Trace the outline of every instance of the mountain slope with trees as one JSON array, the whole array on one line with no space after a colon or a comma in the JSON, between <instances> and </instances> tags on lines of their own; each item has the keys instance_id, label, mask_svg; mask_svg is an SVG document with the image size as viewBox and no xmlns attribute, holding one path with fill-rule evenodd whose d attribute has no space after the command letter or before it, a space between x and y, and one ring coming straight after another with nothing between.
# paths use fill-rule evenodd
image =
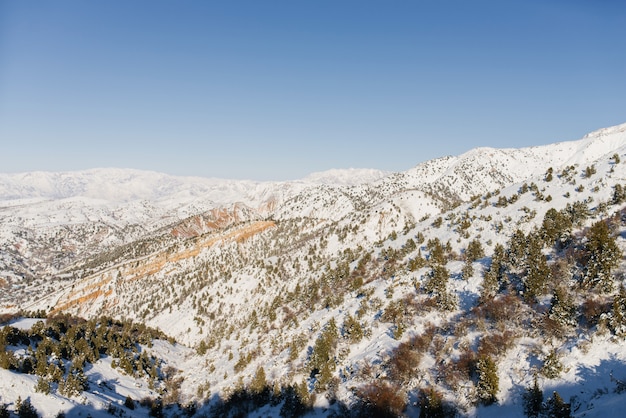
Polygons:
<instances>
[{"instance_id":1,"label":"mountain slope with trees","mask_svg":"<svg viewBox=\"0 0 626 418\"><path fill-rule=\"evenodd\" d=\"M430 161L409 171L354 185L312 184L263 186L262 197L237 203L235 193L215 207L146 229L127 221L125 228L135 232L106 246L85 242L68 251L73 255L55 265L46 264L58 245L95 224L79 222L59 235L63 222L45 231L30 231L14 216L3 230L2 259L12 286L22 286L3 300L5 311L43 312L52 322L57 315L70 314L91 323L103 317L115 321L129 320L165 332L187 354L175 361L181 379L176 397L160 397L167 415L188 411L207 416L268 415L439 416L608 416L626 406L623 394L626 375L626 289L624 284L626 235L626 124L593 133L578 141L517 150L476 149L463 155ZM4 344L6 373L28 373L22 363L36 363L38 346L30 336L17 344ZM121 362L112 352L95 350L89 364ZM62 392L53 380L49 388L63 397L81 396ZM32 249L40 234L48 234L48 243ZM119 224L98 218L113 230ZM31 256L39 256L35 269Z\"/></svg>"}]
</instances>

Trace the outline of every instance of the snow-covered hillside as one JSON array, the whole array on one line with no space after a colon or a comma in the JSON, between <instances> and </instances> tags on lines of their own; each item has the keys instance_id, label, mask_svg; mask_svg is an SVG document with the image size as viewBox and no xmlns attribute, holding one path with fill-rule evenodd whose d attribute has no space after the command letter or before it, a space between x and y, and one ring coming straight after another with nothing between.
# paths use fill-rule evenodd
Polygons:
<instances>
[{"instance_id":1,"label":"snow-covered hillside","mask_svg":"<svg viewBox=\"0 0 626 418\"><path fill-rule=\"evenodd\" d=\"M261 368L266 383L282 396L262 404L256 397L241 405L253 416L287 414L285 388L296 388L302 405L323 416L349 409L358 414L384 404L388 413L418 416L422 407L438 404L463 416L524 416L525 398L535 379L546 401L541 414L550 414L558 392L574 416L618 416L625 406L626 356L620 322L620 289L626 273L626 124L596 131L579 140L523 149L479 149L426 162L405 172L388 174L373 170L332 170L292 182L267 183L183 178L129 170L96 170L74 173L33 173L0 176L0 309L6 312L42 310L53 315L65 312L92 319L101 315L132 319L163 330L181 345L167 348L182 377L180 405L196 402L201 413L216 413L239 390L252 390ZM497 377L497 388L484 386L489 371ZM57 396L48 409L66 410ZM31 376L10 376L11 381L32 382ZM120 377L120 391L130 390ZM106 356L96 366L106 368ZM96 410L98 400L87 397Z\"/></svg>"}]
</instances>

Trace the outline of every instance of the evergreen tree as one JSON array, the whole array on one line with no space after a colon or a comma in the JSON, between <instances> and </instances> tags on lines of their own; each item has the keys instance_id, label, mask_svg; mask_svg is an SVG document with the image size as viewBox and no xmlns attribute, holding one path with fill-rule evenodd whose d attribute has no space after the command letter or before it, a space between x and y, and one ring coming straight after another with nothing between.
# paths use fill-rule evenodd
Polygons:
<instances>
[{"instance_id":1,"label":"evergreen tree","mask_svg":"<svg viewBox=\"0 0 626 418\"><path fill-rule=\"evenodd\" d=\"M311 373L311 377L317 377L316 388L319 390L324 390L332 377L332 373L335 368L335 352L338 338L336 325L334 319L331 319L322 332L316 341L308 363Z\"/></svg>"},{"instance_id":2,"label":"evergreen tree","mask_svg":"<svg viewBox=\"0 0 626 418\"><path fill-rule=\"evenodd\" d=\"M576 227L580 227L583 223L589 216L590 212L587 204L581 201L577 201L571 204L569 202L564 210L564 214L569 217L570 222Z\"/></svg>"},{"instance_id":3,"label":"evergreen tree","mask_svg":"<svg viewBox=\"0 0 626 418\"><path fill-rule=\"evenodd\" d=\"M445 266L440 264L435 264L432 268L424 285L425 289L428 293L435 294L445 291L447 283L449 279L450 274L448 270Z\"/></svg>"},{"instance_id":4,"label":"evergreen tree","mask_svg":"<svg viewBox=\"0 0 626 418\"><path fill-rule=\"evenodd\" d=\"M469 243L465 252L465 258L473 262L481 258L485 256L484 250L481 243L478 239L474 239Z\"/></svg>"},{"instance_id":5,"label":"evergreen tree","mask_svg":"<svg viewBox=\"0 0 626 418\"><path fill-rule=\"evenodd\" d=\"M505 248L500 244L496 244L489 268L484 272L481 296L481 299L486 300L493 298L499 291L505 280Z\"/></svg>"},{"instance_id":6,"label":"evergreen tree","mask_svg":"<svg viewBox=\"0 0 626 418\"><path fill-rule=\"evenodd\" d=\"M135 408L135 403L131 396L129 395L125 398L124 405L125 407L131 410L134 410Z\"/></svg>"},{"instance_id":7,"label":"evergreen tree","mask_svg":"<svg viewBox=\"0 0 626 418\"><path fill-rule=\"evenodd\" d=\"M472 264L471 260L467 260L464 264L461 272L462 276L465 280L467 280L473 276L474 272L473 264Z\"/></svg>"},{"instance_id":8,"label":"evergreen tree","mask_svg":"<svg viewBox=\"0 0 626 418\"><path fill-rule=\"evenodd\" d=\"M419 400L420 411L419 418L444 418L450 415L446 413L443 402L443 395L431 387L427 390L421 390L418 396Z\"/></svg>"},{"instance_id":9,"label":"evergreen tree","mask_svg":"<svg viewBox=\"0 0 626 418\"><path fill-rule=\"evenodd\" d=\"M618 294L616 295L612 304L612 310L609 317L609 326L616 336L625 337L626 335L626 288L622 285L619 290Z\"/></svg>"},{"instance_id":10,"label":"evergreen tree","mask_svg":"<svg viewBox=\"0 0 626 418\"><path fill-rule=\"evenodd\" d=\"M32 405L29 399L25 399L27 400L21 401L16 403L16 413L19 418L35 418L39 417L39 416L36 410Z\"/></svg>"},{"instance_id":11,"label":"evergreen tree","mask_svg":"<svg viewBox=\"0 0 626 418\"><path fill-rule=\"evenodd\" d=\"M481 299L483 302L494 298L498 294L499 288L499 283L497 278L497 274L491 269L489 269L484 272L482 286L481 295Z\"/></svg>"},{"instance_id":12,"label":"evergreen tree","mask_svg":"<svg viewBox=\"0 0 626 418\"><path fill-rule=\"evenodd\" d=\"M524 412L528 417L533 418L538 418L542 411L543 407L543 393L538 384L537 378L535 376L533 386L526 389L524 396Z\"/></svg>"},{"instance_id":13,"label":"evergreen tree","mask_svg":"<svg viewBox=\"0 0 626 418\"><path fill-rule=\"evenodd\" d=\"M265 371L263 367L259 366L256 371L255 375L252 380L249 387L250 391L254 394L259 394L263 392L267 388L267 384Z\"/></svg>"},{"instance_id":14,"label":"evergreen tree","mask_svg":"<svg viewBox=\"0 0 626 418\"><path fill-rule=\"evenodd\" d=\"M513 234L510 239L508 243L508 248L506 252L506 260L512 269L522 268L527 258L527 238L525 234L518 228Z\"/></svg>"},{"instance_id":15,"label":"evergreen tree","mask_svg":"<svg viewBox=\"0 0 626 418\"><path fill-rule=\"evenodd\" d=\"M418 249L418 253L416 257L409 260L408 265L409 270L411 271L415 271L425 266L426 265L426 261L422 255L421 250L422 249Z\"/></svg>"},{"instance_id":16,"label":"evergreen tree","mask_svg":"<svg viewBox=\"0 0 626 418\"><path fill-rule=\"evenodd\" d=\"M306 411L306 407L305 403L301 397L298 393L298 388L293 386L289 386L283 390L282 396L284 400L283 404L280 411L280 416L283 418L294 418L302 416Z\"/></svg>"},{"instance_id":17,"label":"evergreen tree","mask_svg":"<svg viewBox=\"0 0 626 418\"><path fill-rule=\"evenodd\" d=\"M528 238L527 247L527 256L525 262L525 268L523 281L524 289L524 297L527 302L535 302L537 297L545 293L547 283L550 279L551 273L548 265L546 256L542 252L542 241L534 234L530 234Z\"/></svg>"},{"instance_id":18,"label":"evergreen tree","mask_svg":"<svg viewBox=\"0 0 626 418\"><path fill-rule=\"evenodd\" d=\"M499 378L497 372L497 364L488 356L483 356L478 359L476 366L477 368L478 379L477 390L477 395L480 402L486 405L492 404L497 401L497 394L499 390Z\"/></svg>"},{"instance_id":19,"label":"evergreen tree","mask_svg":"<svg viewBox=\"0 0 626 418\"><path fill-rule=\"evenodd\" d=\"M428 241L426 246L430 253L428 258L428 262L431 266L434 265L444 265L446 262L446 251L440 240L437 238L433 238Z\"/></svg>"},{"instance_id":20,"label":"evergreen tree","mask_svg":"<svg viewBox=\"0 0 626 418\"><path fill-rule=\"evenodd\" d=\"M555 290L552 299L549 314L550 318L558 323L562 326L576 326L576 306L572 297L564 286L558 286Z\"/></svg>"},{"instance_id":21,"label":"evergreen tree","mask_svg":"<svg viewBox=\"0 0 626 418\"><path fill-rule=\"evenodd\" d=\"M364 332L360 324L357 319L352 316L353 315L348 314L344 321L343 327L343 332L344 336L348 338L350 342L354 343L358 343L363 337Z\"/></svg>"},{"instance_id":22,"label":"evergreen tree","mask_svg":"<svg viewBox=\"0 0 626 418\"><path fill-rule=\"evenodd\" d=\"M485 256L483 246L478 239L473 239L468 245L465 251L465 263L462 269L462 275L466 280L473 276L474 272L473 264L472 263L481 258Z\"/></svg>"},{"instance_id":23,"label":"evergreen tree","mask_svg":"<svg viewBox=\"0 0 626 418\"><path fill-rule=\"evenodd\" d=\"M620 204L626 200L626 191L623 186L619 184L615 184L614 190L611 202L612 204L616 205Z\"/></svg>"},{"instance_id":24,"label":"evergreen tree","mask_svg":"<svg viewBox=\"0 0 626 418\"><path fill-rule=\"evenodd\" d=\"M454 297L447 289L447 285L450 274L448 270L444 265L437 264L433 266L425 285L425 290L436 298L437 304L440 309L447 310L454 310L456 307L456 301Z\"/></svg>"},{"instance_id":25,"label":"evergreen tree","mask_svg":"<svg viewBox=\"0 0 626 418\"><path fill-rule=\"evenodd\" d=\"M616 165L620 163L621 162L620 157L618 153L615 153L612 157L614 164L616 164Z\"/></svg>"},{"instance_id":26,"label":"evergreen tree","mask_svg":"<svg viewBox=\"0 0 626 418\"><path fill-rule=\"evenodd\" d=\"M593 224L587 233L587 241L585 245L586 254L585 261L585 272L582 285L588 288L593 287L599 287L601 291L609 293L613 290L613 280L611 274L612 270L618 266L622 257L622 253L616 242L615 238L610 232L607 222L600 221Z\"/></svg>"},{"instance_id":27,"label":"evergreen tree","mask_svg":"<svg viewBox=\"0 0 626 418\"><path fill-rule=\"evenodd\" d=\"M9 350L0 350L0 368L11 370L16 370L18 367L18 360L14 355L13 351Z\"/></svg>"},{"instance_id":28,"label":"evergreen tree","mask_svg":"<svg viewBox=\"0 0 626 418\"><path fill-rule=\"evenodd\" d=\"M39 377L37 383L35 387L36 392L38 392L42 393L46 395L50 393L51 388L50 387L50 383L47 379L43 377Z\"/></svg>"},{"instance_id":29,"label":"evergreen tree","mask_svg":"<svg viewBox=\"0 0 626 418\"><path fill-rule=\"evenodd\" d=\"M548 413L551 418L567 418L571 417L571 408L570 404L566 403L559 394L555 390L552 397L548 400L547 405Z\"/></svg>"},{"instance_id":30,"label":"evergreen tree","mask_svg":"<svg viewBox=\"0 0 626 418\"><path fill-rule=\"evenodd\" d=\"M560 375L563 370L563 366L557 353L556 349L552 349L546 358L543 366L540 372L545 376L550 379L554 379L560 376Z\"/></svg>"},{"instance_id":31,"label":"evergreen tree","mask_svg":"<svg viewBox=\"0 0 626 418\"><path fill-rule=\"evenodd\" d=\"M541 228L540 233L545 245L551 246L555 244L555 243L562 247L570 240L572 225L570 217L563 213L553 208L550 208L544 217Z\"/></svg>"},{"instance_id":32,"label":"evergreen tree","mask_svg":"<svg viewBox=\"0 0 626 418\"><path fill-rule=\"evenodd\" d=\"M76 396L80 395L83 391L87 389L87 380L81 368L73 371L68 374L65 380L60 382L58 387L59 393L69 397Z\"/></svg>"},{"instance_id":33,"label":"evergreen tree","mask_svg":"<svg viewBox=\"0 0 626 418\"><path fill-rule=\"evenodd\" d=\"M47 359L47 355L44 342L40 342L37 347L35 354L36 361L35 374L41 377L45 377L47 374L48 366Z\"/></svg>"}]
</instances>

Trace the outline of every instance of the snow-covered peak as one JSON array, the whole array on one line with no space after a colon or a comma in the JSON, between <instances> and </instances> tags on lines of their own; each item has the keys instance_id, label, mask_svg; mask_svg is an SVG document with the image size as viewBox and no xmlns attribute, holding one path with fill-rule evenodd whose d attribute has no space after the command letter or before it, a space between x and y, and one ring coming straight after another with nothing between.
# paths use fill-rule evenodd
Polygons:
<instances>
[{"instance_id":1,"label":"snow-covered peak","mask_svg":"<svg viewBox=\"0 0 626 418\"><path fill-rule=\"evenodd\" d=\"M602 128L591 132L585 135L582 139L593 138L598 138L611 135L617 134L621 134L626 133L626 123L622 123L624 124L619 124L614 126Z\"/></svg>"},{"instance_id":2,"label":"snow-covered peak","mask_svg":"<svg viewBox=\"0 0 626 418\"><path fill-rule=\"evenodd\" d=\"M316 184L339 185L349 186L367 183L371 183L383 177L387 176L390 172L374 169L364 169L351 168L347 169L332 169L320 172L314 172L304 178L303 181Z\"/></svg>"}]
</instances>

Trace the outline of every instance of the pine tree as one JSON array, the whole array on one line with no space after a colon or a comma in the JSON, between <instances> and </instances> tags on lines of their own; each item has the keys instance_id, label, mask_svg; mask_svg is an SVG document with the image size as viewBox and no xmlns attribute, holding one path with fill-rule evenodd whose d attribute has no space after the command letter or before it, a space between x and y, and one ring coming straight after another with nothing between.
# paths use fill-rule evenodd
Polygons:
<instances>
[{"instance_id":1,"label":"pine tree","mask_svg":"<svg viewBox=\"0 0 626 418\"><path fill-rule=\"evenodd\" d=\"M551 418L569 418L571 415L571 408L570 404L566 403L559 394L555 390L552 397L548 401L547 410L548 408L548 413Z\"/></svg>"},{"instance_id":2,"label":"pine tree","mask_svg":"<svg viewBox=\"0 0 626 418\"><path fill-rule=\"evenodd\" d=\"M563 367L556 349L552 349L544 361L544 364L540 372L545 376L550 379L554 379L560 376L561 372L563 371Z\"/></svg>"},{"instance_id":3,"label":"pine tree","mask_svg":"<svg viewBox=\"0 0 626 418\"><path fill-rule=\"evenodd\" d=\"M622 257L622 253L616 242L615 238L610 232L607 222L600 221L593 224L590 228L587 234L587 241L585 245L587 256L585 259L585 272L583 280L583 285L588 288L593 287L599 287L601 291L608 293L612 291L614 285L611 273L619 264Z\"/></svg>"},{"instance_id":4,"label":"pine tree","mask_svg":"<svg viewBox=\"0 0 626 418\"><path fill-rule=\"evenodd\" d=\"M363 331L362 327L356 318L349 314L348 314L344 320L343 328L343 332L344 336L348 338L351 343L358 343L363 337Z\"/></svg>"},{"instance_id":5,"label":"pine tree","mask_svg":"<svg viewBox=\"0 0 626 418\"><path fill-rule=\"evenodd\" d=\"M35 418L39 417L39 416L36 410L32 405L29 399L21 401L21 398L18 406L18 402L16 402L16 411L19 418Z\"/></svg>"},{"instance_id":6,"label":"pine tree","mask_svg":"<svg viewBox=\"0 0 626 418\"><path fill-rule=\"evenodd\" d=\"M431 387L427 390L421 390L418 396L419 400L420 411L419 418L445 418L447 415L443 403L443 395Z\"/></svg>"},{"instance_id":7,"label":"pine tree","mask_svg":"<svg viewBox=\"0 0 626 418\"><path fill-rule=\"evenodd\" d=\"M499 291L505 280L505 248L500 244L496 244L489 268L484 272L481 296L481 300L487 300L493 298Z\"/></svg>"},{"instance_id":8,"label":"pine tree","mask_svg":"<svg viewBox=\"0 0 626 418\"><path fill-rule=\"evenodd\" d=\"M576 326L576 306L573 297L569 294L564 286L558 286L555 290L552 299L549 314L550 318L558 323L562 326Z\"/></svg>"},{"instance_id":9,"label":"pine tree","mask_svg":"<svg viewBox=\"0 0 626 418\"><path fill-rule=\"evenodd\" d=\"M510 239L508 244L507 259L512 268L517 268L523 266L526 259L526 235L518 228L513 234Z\"/></svg>"},{"instance_id":10,"label":"pine tree","mask_svg":"<svg viewBox=\"0 0 626 418\"><path fill-rule=\"evenodd\" d=\"M427 264L425 258L422 256L421 249L418 249L418 253L416 257L409 260L408 265L409 270L411 271L415 271L423 267Z\"/></svg>"},{"instance_id":11,"label":"pine tree","mask_svg":"<svg viewBox=\"0 0 626 418\"><path fill-rule=\"evenodd\" d=\"M80 395L83 391L87 389L87 380L82 370L79 369L69 373L64 381L60 382L58 387L59 393L69 397L76 396Z\"/></svg>"},{"instance_id":12,"label":"pine tree","mask_svg":"<svg viewBox=\"0 0 626 418\"><path fill-rule=\"evenodd\" d=\"M471 260L466 260L466 261L463 266L461 271L462 277L466 280L467 280L473 276L474 272L473 264L472 264Z\"/></svg>"},{"instance_id":13,"label":"pine tree","mask_svg":"<svg viewBox=\"0 0 626 418\"><path fill-rule=\"evenodd\" d=\"M477 391L477 395L480 402L486 405L492 404L497 401L497 394L499 390L499 378L497 372L497 364L488 356L482 356L476 363L478 378Z\"/></svg>"},{"instance_id":14,"label":"pine tree","mask_svg":"<svg viewBox=\"0 0 626 418\"><path fill-rule=\"evenodd\" d=\"M337 328L334 319L332 318L317 339L310 357L308 364L311 371L311 376L317 376L316 386L318 390L324 390L326 386L332 377L332 373L335 368L335 359L334 357L338 338L337 333Z\"/></svg>"},{"instance_id":15,"label":"pine tree","mask_svg":"<svg viewBox=\"0 0 626 418\"><path fill-rule=\"evenodd\" d=\"M42 393L46 395L50 393L51 388L50 387L50 382L45 378L40 376L35 387L36 392L38 392Z\"/></svg>"},{"instance_id":16,"label":"pine tree","mask_svg":"<svg viewBox=\"0 0 626 418\"><path fill-rule=\"evenodd\" d=\"M289 386L283 390L282 396L284 399L284 401L280 411L280 417L285 418L293 418L302 416L306 410L306 406L304 401L299 394L298 388L293 386Z\"/></svg>"},{"instance_id":17,"label":"pine tree","mask_svg":"<svg viewBox=\"0 0 626 418\"><path fill-rule=\"evenodd\" d=\"M473 262L481 258L485 256L484 250L481 243L478 239L474 239L469 243L465 252L465 258Z\"/></svg>"},{"instance_id":18,"label":"pine tree","mask_svg":"<svg viewBox=\"0 0 626 418\"><path fill-rule=\"evenodd\" d=\"M614 164L616 164L616 165L620 163L621 162L620 157L618 153L615 153L612 157Z\"/></svg>"},{"instance_id":19,"label":"pine tree","mask_svg":"<svg viewBox=\"0 0 626 418\"><path fill-rule=\"evenodd\" d=\"M425 290L430 294L434 296L437 302L438 307L441 309L450 311L456 309L456 298L446 289L450 274L448 270L444 265L437 264L432 267L431 272L425 284Z\"/></svg>"},{"instance_id":20,"label":"pine tree","mask_svg":"<svg viewBox=\"0 0 626 418\"><path fill-rule=\"evenodd\" d=\"M545 245L550 246L554 245L556 243L562 247L565 245L571 235L572 224L570 218L562 212L558 211L554 208L550 208L544 217L541 228L540 233Z\"/></svg>"},{"instance_id":21,"label":"pine tree","mask_svg":"<svg viewBox=\"0 0 626 418\"><path fill-rule=\"evenodd\" d=\"M585 178L589 178L593 175L596 174L596 169L594 165L592 165L585 168L584 176Z\"/></svg>"},{"instance_id":22,"label":"pine tree","mask_svg":"<svg viewBox=\"0 0 626 418\"><path fill-rule=\"evenodd\" d=\"M306 381L305 380L301 380L300 384L299 384L295 386L297 396L301 401L305 408L310 407L311 399L311 397L308 390Z\"/></svg>"},{"instance_id":23,"label":"pine tree","mask_svg":"<svg viewBox=\"0 0 626 418\"><path fill-rule=\"evenodd\" d=\"M542 252L542 242L539 237L533 234L529 234L527 245L527 256L524 265L525 265L523 282L524 288L524 297L527 302L534 302L538 296L544 294L547 282L550 280L551 273L548 265L546 256Z\"/></svg>"},{"instance_id":24,"label":"pine tree","mask_svg":"<svg viewBox=\"0 0 626 418\"><path fill-rule=\"evenodd\" d=\"M623 186L619 184L615 184L614 190L611 202L612 202L612 204L616 205L620 204L626 200L626 191Z\"/></svg>"},{"instance_id":25,"label":"pine tree","mask_svg":"<svg viewBox=\"0 0 626 418\"><path fill-rule=\"evenodd\" d=\"M564 210L564 214L567 215L571 223L576 227L581 227L584 221L589 217L590 213L587 203L579 201L577 201L571 204L569 202Z\"/></svg>"},{"instance_id":26,"label":"pine tree","mask_svg":"<svg viewBox=\"0 0 626 418\"><path fill-rule=\"evenodd\" d=\"M125 407L131 410L134 410L135 408L135 403L131 396L129 395L125 398L124 405Z\"/></svg>"},{"instance_id":27,"label":"pine tree","mask_svg":"<svg viewBox=\"0 0 626 418\"><path fill-rule=\"evenodd\" d=\"M484 272L482 285L481 296L481 301L486 301L494 298L498 293L500 287L498 282L497 275L494 270L490 269Z\"/></svg>"},{"instance_id":28,"label":"pine tree","mask_svg":"<svg viewBox=\"0 0 626 418\"><path fill-rule=\"evenodd\" d=\"M433 238L428 241L426 246L430 253L428 258L428 262L431 266L436 265L444 265L446 262L446 251L440 240L437 238Z\"/></svg>"},{"instance_id":29,"label":"pine tree","mask_svg":"<svg viewBox=\"0 0 626 418\"><path fill-rule=\"evenodd\" d=\"M619 293L616 295L612 304L612 310L609 317L609 326L616 336L625 337L626 335L626 289L624 286L620 286Z\"/></svg>"},{"instance_id":30,"label":"pine tree","mask_svg":"<svg viewBox=\"0 0 626 418\"><path fill-rule=\"evenodd\" d=\"M435 264L432 268L430 273L424 285L426 292L433 294L436 294L445 291L448 280L450 274L448 270L445 266L440 264Z\"/></svg>"},{"instance_id":31,"label":"pine tree","mask_svg":"<svg viewBox=\"0 0 626 418\"><path fill-rule=\"evenodd\" d=\"M259 366L256 371L255 375L252 380L249 387L250 391L254 394L259 394L267 388L267 384L265 371L263 367Z\"/></svg>"},{"instance_id":32,"label":"pine tree","mask_svg":"<svg viewBox=\"0 0 626 418\"><path fill-rule=\"evenodd\" d=\"M9 370L13 370L17 369L18 364L18 360L15 356L12 350L0 350L0 368Z\"/></svg>"},{"instance_id":33,"label":"pine tree","mask_svg":"<svg viewBox=\"0 0 626 418\"><path fill-rule=\"evenodd\" d=\"M541 414L543 407L543 393L538 384L537 378L535 376L533 386L526 389L524 396L524 412L528 417L533 418L537 418Z\"/></svg>"}]
</instances>

